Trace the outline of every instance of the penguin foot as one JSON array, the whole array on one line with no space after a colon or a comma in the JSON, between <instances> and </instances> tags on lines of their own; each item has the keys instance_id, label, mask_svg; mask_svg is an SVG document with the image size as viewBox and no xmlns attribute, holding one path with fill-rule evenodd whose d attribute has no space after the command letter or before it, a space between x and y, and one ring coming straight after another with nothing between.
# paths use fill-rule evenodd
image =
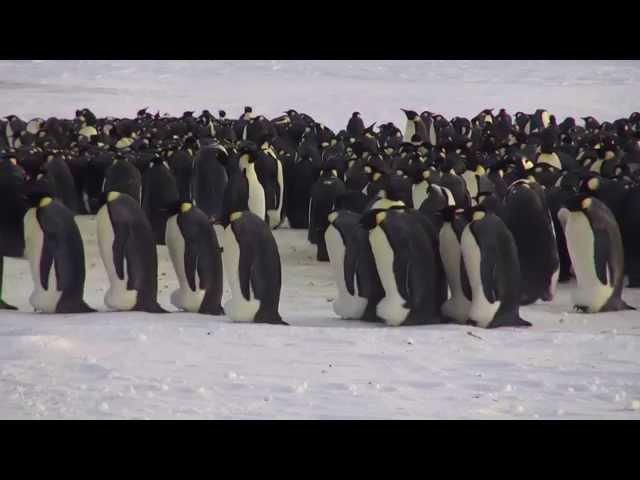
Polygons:
<instances>
[{"instance_id":1,"label":"penguin foot","mask_svg":"<svg viewBox=\"0 0 640 480\"><path fill-rule=\"evenodd\" d=\"M578 313L590 313L589 311L589 307L581 305L574 305L574 311Z\"/></svg>"},{"instance_id":2,"label":"penguin foot","mask_svg":"<svg viewBox=\"0 0 640 480\"><path fill-rule=\"evenodd\" d=\"M12 310L16 311L19 309L16 307L11 305L0 299L0 310Z\"/></svg>"}]
</instances>

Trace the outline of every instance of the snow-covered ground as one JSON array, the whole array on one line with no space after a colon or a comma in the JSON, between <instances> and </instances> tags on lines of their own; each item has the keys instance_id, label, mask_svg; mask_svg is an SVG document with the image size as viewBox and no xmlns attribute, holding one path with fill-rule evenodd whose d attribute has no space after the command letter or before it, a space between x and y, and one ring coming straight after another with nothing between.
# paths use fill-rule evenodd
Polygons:
<instances>
[{"instance_id":1,"label":"snow-covered ground","mask_svg":"<svg viewBox=\"0 0 640 480\"><path fill-rule=\"evenodd\" d=\"M394 328L336 319L329 302L335 294L329 265L315 262L315 248L306 242L306 232L283 229L275 232L284 267L281 313L292 327L231 324L226 318L177 313L166 315L99 313L85 316L32 314L27 300L33 286L26 261L6 259L4 299L21 308L19 313L0 311L0 418L566 418L640 418L640 314L633 312L592 315L571 314L571 285L561 285L555 301L522 308L522 316L535 325L529 329L484 330L456 325ZM361 111L366 120L402 122L399 107L434 110L446 115L470 115L491 106L531 112L540 106L558 114L614 119L640 109L634 100L640 81L640 62L405 62L317 62L256 61L252 62L0 62L0 97L3 114L15 113L25 118L54 115L72 116L76 108L89 107L98 115L130 115L145 106L177 114L190 110L225 108L234 117L249 103L255 111L273 117L289 107L308 112L334 129L342 128L353 110ZM86 301L102 311L107 279L97 248L94 218L78 217L85 244L87 271ZM169 295L178 284L165 247L159 247L160 303L170 310ZM640 306L640 290L625 290L623 296L629 304Z\"/></svg>"}]
</instances>

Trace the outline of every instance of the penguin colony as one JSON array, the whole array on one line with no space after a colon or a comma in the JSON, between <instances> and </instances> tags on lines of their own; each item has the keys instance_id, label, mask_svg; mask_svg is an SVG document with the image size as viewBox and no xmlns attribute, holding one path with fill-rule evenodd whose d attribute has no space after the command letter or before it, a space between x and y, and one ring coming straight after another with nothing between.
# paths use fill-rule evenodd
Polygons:
<instances>
[{"instance_id":1,"label":"penguin colony","mask_svg":"<svg viewBox=\"0 0 640 480\"><path fill-rule=\"evenodd\" d=\"M83 242L74 215L96 215L99 251L110 281L103 303L111 310L166 313L157 301L157 246L166 245L180 286L170 297L178 310L228 316L232 321L286 324L280 316L281 262L273 232L287 220L291 229L307 229L308 241L317 246L317 261L330 263L338 292L332 308L340 318L384 323L391 326L448 323L468 324L487 328L530 325L519 313L520 306L553 299L558 282L577 281L572 295L576 310L589 313L633 309L622 300L623 287L640 288L640 113L602 124L592 117L564 119L560 124L547 110L512 115L487 109L470 119L408 110L403 131L392 123L366 126L357 111L338 134L306 114L291 110L272 120L246 109L233 121L221 109L216 117L205 109L198 117L189 111L178 117L140 110L134 118L98 118L88 109L77 110L74 119L36 118L26 122L11 114L0 121L0 309L15 309L2 300L3 257L27 258L35 285L29 301L36 311L51 313L83 313L95 311L83 301L85 274ZM223 273L231 289L231 299L221 306ZM214 224L224 229L219 239Z\"/></svg>"}]
</instances>

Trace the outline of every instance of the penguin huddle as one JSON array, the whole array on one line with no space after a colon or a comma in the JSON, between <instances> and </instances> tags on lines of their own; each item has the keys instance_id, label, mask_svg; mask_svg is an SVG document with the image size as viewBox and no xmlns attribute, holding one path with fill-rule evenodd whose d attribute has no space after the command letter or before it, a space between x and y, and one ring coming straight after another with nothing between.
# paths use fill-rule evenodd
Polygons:
<instances>
[{"instance_id":1,"label":"penguin huddle","mask_svg":"<svg viewBox=\"0 0 640 480\"><path fill-rule=\"evenodd\" d=\"M6 207L0 217L0 283L4 256L28 259L35 288L29 300L35 311L50 313L86 313L94 311L83 300L85 277L84 244L74 216L80 214L96 215L98 246L110 283L103 301L109 310L167 313L158 303L158 245L167 247L180 287L171 294L171 303L180 310L215 315L226 314L231 320L284 324L278 312L281 282L280 256L271 229L280 226L283 197L283 168L268 142L247 111L243 116L242 137L253 139L236 142L236 122L227 121L222 110L217 120L206 110L197 119L190 111L177 118L139 111L135 119L97 118L89 109L77 110L75 120L36 119L26 123L12 115L0 124L0 197ZM224 272L233 293L225 308L221 305ZM222 249L213 225L224 227ZM2 301L0 308L16 309Z\"/></svg>"},{"instance_id":2,"label":"penguin huddle","mask_svg":"<svg viewBox=\"0 0 640 480\"><path fill-rule=\"evenodd\" d=\"M29 301L36 311L66 313L93 311L82 299L85 275L83 243L73 215L96 214L99 250L110 281L104 304L111 310L166 312L157 302L157 246L166 246L180 286L171 296L171 303L180 310L227 316L233 320L284 324L278 311L282 277L280 257L272 231L287 222L290 228L307 230L308 241L317 247L317 261L330 263L338 292L332 308L339 317L397 326L453 322L488 327L530 325L520 317L519 306L553 300L557 284L576 277L574 300L577 311L594 312L630 309L621 297L625 275L631 288L640 286L640 113L607 123L585 116L583 127L571 117L559 123L547 110L510 115L504 110L487 109L470 119L405 109L404 131L391 122L366 126L359 111L352 114L345 129L336 133L307 114L291 109L270 120L247 107L237 120L227 118L226 112L185 112L179 117L139 110L134 118L98 117L88 109L77 110L74 119L38 118L26 122L11 114L0 121L0 199L5 207L0 214L0 308L13 308L2 301L3 256L28 259L35 287ZM222 307L223 275L228 281L232 298ZM214 227L222 228L221 242Z\"/></svg>"},{"instance_id":3,"label":"penguin huddle","mask_svg":"<svg viewBox=\"0 0 640 480\"><path fill-rule=\"evenodd\" d=\"M366 127L359 112L354 112L345 129L327 143L343 155L326 154L313 187L309 220L309 241L318 245L318 261L324 261L327 251L338 292L332 308L340 318L382 322L392 326L454 322L488 328L531 325L520 317L519 306L553 301L558 283L577 278L573 298L575 310L590 313L634 309L621 299L625 275L631 288L640 286L640 113L625 119L600 123L592 117L583 117L584 127L569 117L559 124L547 110L510 115L504 110L486 109L470 119L402 109L407 118L403 131L391 123L381 124L376 133ZM317 240L323 229L325 243Z\"/></svg>"}]
</instances>

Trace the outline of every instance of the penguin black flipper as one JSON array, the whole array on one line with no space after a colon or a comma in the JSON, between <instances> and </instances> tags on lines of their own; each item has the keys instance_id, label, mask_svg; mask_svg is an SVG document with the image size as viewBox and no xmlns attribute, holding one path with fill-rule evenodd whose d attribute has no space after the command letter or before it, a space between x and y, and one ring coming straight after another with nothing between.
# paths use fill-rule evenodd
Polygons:
<instances>
[{"instance_id":1,"label":"penguin black flipper","mask_svg":"<svg viewBox=\"0 0 640 480\"><path fill-rule=\"evenodd\" d=\"M246 301L251 301L251 289L252 265L255 261L254 257L254 253L249 242L242 242L247 244L245 245L241 244L239 263L239 277L241 293ZM254 291L255 298L260 299L256 291Z\"/></svg>"},{"instance_id":2,"label":"penguin black flipper","mask_svg":"<svg viewBox=\"0 0 640 480\"><path fill-rule=\"evenodd\" d=\"M251 286L254 292L255 298L260 301L260 307L254 318L254 323L265 323L283 325L290 325L283 320L278 312L277 305L273 305L274 299L271 289L273 286L263 280L268 277L270 272L277 271L281 277L281 266L278 262L275 266L269 262L265 262L265 258L271 259L271 256L267 256L260 261L253 260L249 273Z\"/></svg>"},{"instance_id":3,"label":"penguin black flipper","mask_svg":"<svg viewBox=\"0 0 640 480\"><path fill-rule=\"evenodd\" d=\"M195 292L198 288L195 277L197 269L197 263L198 261L197 252L193 245L191 241L187 241L185 245L184 260L186 278L189 286L191 290Z\"/></svg>"},{"instance_id":4,"label":"penguin black flipper","mask_svg":"<svg viewBox=\"0 0 640 480\"><path fill-rule=\"evenodd\" d=\"M481 277L485 296L488 301L492 303L497 300L497 295L495 289L498 280L496 277L496 267L497 263L496 252L492 249L486 249L482 254L480 269L481 269Z\"/></svg>"},{"instance_id":5,"label":"penguin black flipper","mask_svg":"<svg viewBox=\"0 0 640 480\"><path fill-rule=\"evenodd\" d=\"M51 235L46 235L43 242L40 261L40 282L43 289L48 290L49 288L49 276L51 269L53 266L55 253L57 246L57 241L55 236ZM60 275L57 274L56 282L60 282ZM59 283L57 287L61 290Z\"/></svg>"},{"instance_id":6,"label":"penguin black flipper","mask_svg":"<svg viewBox=\"0 0 640 480\"><path fill-rule=\"evenodd\" d=\"M595 272L599 280L603 285L609 285L614 279L608 279L609 264L609 260L607 255L610 250L610 240L607 231L593 227L593 231Z\"/></svg>"},{"instance_id":7,"label":"penguin black flipper","mask_svg":"<svg viewBox=\"0 0 640 480\"><path fill-rule=\"evenodd\" d=\"M113 253L113 259L116 272L121 281L125 279L125 274L124 267L126 243L129 236L129 229L128 225L118 222L112 222L114 232ZM127 287L128 289L132 289L133 280L131 277L131 269L128 269L129 279Z\"/></svg>"},{"instance_id":8,"label":"penguin black flipper","mask_svg":"<svg viewBox=\"0 0 640 480\"><path fill-rule=\"evenodd\" d=\"M469 280L463 258L461 256L460 261L460 271L461 285L463 293L470 302L472 298L472 293L470 285Z\"/></svg>"},{"instance_id":9,"label":"penguin black flipper","mask_svg":"<svg viewBox=\"0 0 640 480\"><path fill-rule=\"evenodd\" d=\"M355 295L354 283L357 269L357 264L359 253L357 246L350 245L349 242L355 242L355 238L353 239L348 239L345 251L344 264L344 276L346 288L350 295Z\"/></svg>"}]
</instances>

